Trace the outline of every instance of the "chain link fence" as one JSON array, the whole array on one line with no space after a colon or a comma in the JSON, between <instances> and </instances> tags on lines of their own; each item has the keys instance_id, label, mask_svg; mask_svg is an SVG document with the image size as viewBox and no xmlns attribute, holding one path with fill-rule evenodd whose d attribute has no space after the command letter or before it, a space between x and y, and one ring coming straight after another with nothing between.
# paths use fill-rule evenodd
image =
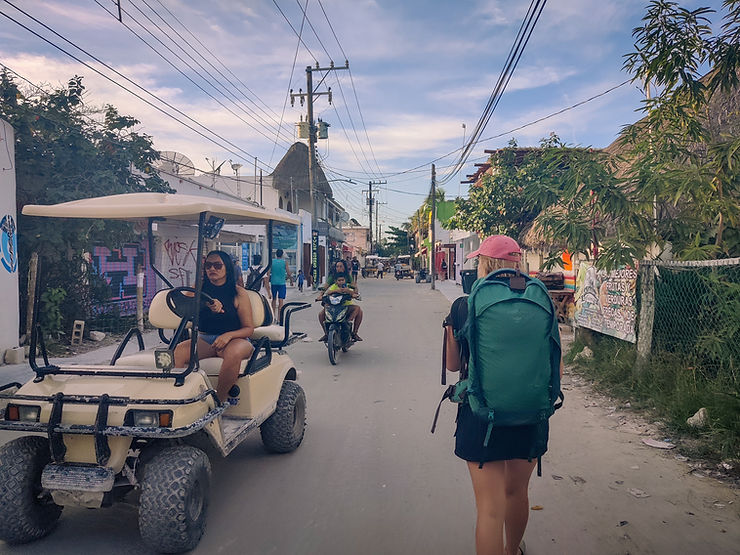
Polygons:
<instances>
[{"instance_id":1,"label":"chain link fence","mask_svg":"<svg viewBox=\"0 0 740 555\"><path fill-rule=\"evenodd\" d=\"M663 354L677 355L686 367L702 373L709 380L721 379L736 391L740 391L740 382L738 378L738 367L740 363L740 258L724 260L677 262L642 261L640 265L641 279L641 297L638 352L654 357Z\"/></svg>"}]
</instances>

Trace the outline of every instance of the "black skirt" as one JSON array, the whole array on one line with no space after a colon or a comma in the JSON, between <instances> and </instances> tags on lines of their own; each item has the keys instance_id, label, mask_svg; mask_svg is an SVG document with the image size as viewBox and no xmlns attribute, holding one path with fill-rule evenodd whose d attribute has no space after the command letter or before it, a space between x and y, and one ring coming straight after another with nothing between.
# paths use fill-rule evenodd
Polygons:
<instances>
[{"instance_id":1,"label":"black skirt","mask_svg":"<svg viewBox=\"0 0 740 555\"><path fill-rule=\"evenodd\" d=\"M546 452L549 433L549 426L548 421L533 425L519 426L494 427L487 446L483 446L487 430L488 424L474 415L467 404L463 402L458 409L455 450L455 454L466 461L483 463L493 461L519 459L533 460L541 456Z\"/></svg>"}]
</instances>

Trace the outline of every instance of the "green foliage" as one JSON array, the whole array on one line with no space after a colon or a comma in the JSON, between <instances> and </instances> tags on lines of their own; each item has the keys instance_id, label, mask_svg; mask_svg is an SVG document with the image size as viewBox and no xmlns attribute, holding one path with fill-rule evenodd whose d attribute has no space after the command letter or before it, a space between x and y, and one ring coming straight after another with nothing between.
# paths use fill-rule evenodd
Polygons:
<instances>
[{"instance_id":1,"label":"green foliage","mask_svg":"<svg viewBox=\"0 0 740 555\"><path fill-rule=\"evenodd\" d=\"M408 234L406 230L398 227L390 226L386 234L386 240L384 246L384 252L383 256L396 256L400 254L409 254L409 245Z\"/></svg>"},{"instance_id":2,"label":"green foliage","mask_svg":"<svg viewBox=\"0 0 740 555\"><path fill-rule=\"evenodd\" d=\"M737 379L725 372L712 378L698 371L696 367L687 367L681 355L666 352L652 358L649 367L640 371L636 370L636 346L608 336L596 335L595 340L589 344L594 354L593 359L583 359L573 362L575 370L593 380L597 389L617 398L629 400L634 408L652 410L658 417L663 418L672 431L682 435L695 453L716 460L740 458L740 397ZM709 429L698 431L690 428L685 421L702 407L706 408L710 417ZM574 343L565 357L565 361L573 361L574 357L583 347L583 343Z\"/></svg>"},{"instance_id":3,"label":"green foliage","mask_svg":"<svg viewBox=\"0 0 740 555\"><path fill-rule=\"evenodd\" d=\"M40 299L43 307L41 314L41 322L42 328L46 333L58 334L63 331L63 314L61 308L64 301L67 297L67 293L63 288L57 287L52 288L47 288L42 294Z\"/></svg>"},{"instance_id":4,"label":"green foliage","mask_svg":"<svg viewBox=\"0 0 740 555\"><path fill-rule=\"evenodd\" d=\"M111 221L66 220L21 216L21 208L27 204L50 204L110 194L147 191L172 192L167 184L151 170L151 163L158 158L150 137L137 133L133 128L140 122L130 117L120 115L114 107L108 106L101 111L88 108L84 103L84 87L81 76L71 78L66 87L45 91L38 89L21 89L7 72L1 72L0 77L0 116L13 126L15 134L17 201L19 217L19 272L22 307L26 300L28 261L33 251L38 251L42 290L51 283L69 292L62 313L67 325L73 319L89 316L89 294L79 294L91 277L82 254L96 244L115 246L131 238L134 232L129 224Z\"/></svg>"},{"instance_id":5,"label":"green foliage","mask_svg":"<svg viewBox=\"0 0 740 555\"><path fill-rule=\"evenodd\" d=\"M475 231L482 235L503 234L518 237L531 223L537 213L537 208L522 194L526 188L539 183L542 179L540 158L544 152L560 146L559 139L554 135L543 141L540 149L520 149L513 141L510 146L494 153L489 160L493 169L492 174L485 174L480 181L470 188L468 199L456 198L456 212L447 224L448 228Z\"/></svg>"},{"instance_id":6,"label":"green foliage","mask_svg":"<svg viewBox=\"0 0 740 555\"><path fill-rule=\"evenodd\" d=\"M641 27L634 30L635 51L625 57L625 67L637 81L652 84L659 92L643 102L644 119L624 129L621 139L627 170L623 177L625 187L635 192L640 203L655 203L654 243L661 247L670 244L673 251L682 259L736 256L740 253L737 231L740 221L740 205L739 138L720 134L714 128L718 116L714 114L712 101L717 102L719 92L733 99L737 94L740 45L740 1L728 0L722 4L726 11L721 32L713 36L708 17L713 11L707 8L688 10L666 0L654 0L649 6ZM714 68L703 78L700 72L706 66ZM737 110L729 116L737 118Z\"/></svg>"}]
</instances>

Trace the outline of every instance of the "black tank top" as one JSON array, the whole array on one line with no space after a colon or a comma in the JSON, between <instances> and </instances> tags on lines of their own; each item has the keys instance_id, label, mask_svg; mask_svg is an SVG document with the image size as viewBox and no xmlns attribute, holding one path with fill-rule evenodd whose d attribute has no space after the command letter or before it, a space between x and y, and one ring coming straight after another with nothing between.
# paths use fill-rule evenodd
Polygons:
<instances>
[{"instance_id":1,"label":"black tank top","mask_svg":"<svg viewBox=\"0 0 740 555\"><path fill-rule=\"evenodd\" d=\"M242 328L242 325L237 312L234 302L235 298L228 294L226 285L216 286L207 281L203 285L203 291L215 299L219 300L223 306L224 313L214 313L207 307L203 307L200 312L199 319L199 330L204 333L220 335L224 333Z\"/></svg>"}]
</instances>

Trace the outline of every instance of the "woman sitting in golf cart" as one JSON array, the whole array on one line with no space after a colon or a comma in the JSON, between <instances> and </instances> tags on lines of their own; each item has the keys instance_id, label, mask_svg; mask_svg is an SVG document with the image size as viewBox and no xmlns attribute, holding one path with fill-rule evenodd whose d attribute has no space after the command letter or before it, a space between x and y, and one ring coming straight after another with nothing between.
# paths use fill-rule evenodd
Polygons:
<instances>
[{"instance_id":1,"label":"woman sitting in golf cart","mask_svg":"<svg viewBox=\"0 0 740 555\"><path fill-rule=\"evenodd\" d=\"M242 360L249 358L252 354L254 348L248 339L254 332L251 304L246 290L236 285L233 263L228 253L221 251L210 251L204 261L204 277L202 291L215 300L200 310L197 352L200 359L212 357L223 358L216 390L219 399L223 402L227 401L229 389L236 383ZM186 367L190 360L190 339L177 345L175 352L175 366L180 368Z\"/></svg>"}]
</instances>

